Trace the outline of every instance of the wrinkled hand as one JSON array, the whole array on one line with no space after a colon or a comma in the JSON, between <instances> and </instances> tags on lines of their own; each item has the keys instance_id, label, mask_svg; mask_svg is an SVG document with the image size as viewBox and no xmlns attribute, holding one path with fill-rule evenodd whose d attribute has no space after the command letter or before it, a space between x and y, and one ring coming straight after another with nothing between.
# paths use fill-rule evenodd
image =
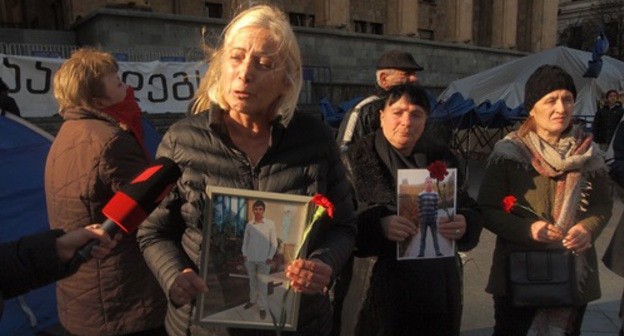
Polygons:
<instances>
[{"instance_id":1,"label":"wrinkled hand","mask_svg":"<svg viewBox=\"0 0 624 336\"><path fill-rule=\"evenodd\" d=\"M590 232L584 227L582 225L576 224L569 229L565 237L562 241L563 245L566 249L571 250L577 253L582 252L592 247L592 236Z\"/></svg>"},{"instance_id":2,"label":"wrinkled hand","mask_svg":"<svg viewBox=\"0 0 624 336\"><path fill-rule=\"evenodd\" d=\"M560 242L564 237L562 230L556 226L541 220L538 220L531 225L531 238L536 241L546 243L551 243Z\"/></svg>"},{"instance_id":3,"label":"wrinkled hand","mask_svg":"<svg viewBox=\"0 0 624 336\"><path fill-rule=\"evenodd\" d=\"M325 293L330 282L332 273L331 267L318 259L296 259L286 268L286 275L290 280L290 284L294 291L306 294L310 294Z\"/></svg>"},{"instance_id":4,"label":"wrinkled hand","mask_svg":"<svg viewBox=\"0 0 624 336\"><path fill-rule=\"evenodd\" d=\"M444 237L451 240L457 240L463 237L466 231L466 220L464 216L460 214L457 214L453 216L452 220L450 220L445 216L439 217L438 228L438 233Z\"/></svg>"},{"instance_id":5,"label":"wrinkled hand","mask_svg":"<svg viewBox=\"0 0 624 336\"><path fill-rule=\"evenodd\" d=\"M173 303L179 306L188 304L200 293L204 293L208 292L208 287L204 281L195 271L190 268L186 268L177 276L169 290L169 297Z\"/></svg>"},{"instance_id":6,"label":"wrinkled hand","mask_svg":"<svg viewBox=\"0 0 624 336\"><path fill-rule=\"evenodd\" d=\"M408 237L417 234L416 225L412 222L404 217L396 215L390 215L380 219L382 229L384 234L387 239L391 241L402 242Z\"/></svg>"},{"instance_id":7,"label":"wrinkled hand","mask_svg":"<svg viewBox=\"0 0 624 336\"><path fill-rule=\"evenodd\" d=\"M122 238L122 234L116 234L115 239L111 239L107 232L102 230L100 224L93 224L66 233L56 239L56 247L59 258L62 262L67 262L73 257L76 252L76 250L86 244L93 239L99 240L99 244L94 246L91 252L91 257L99 259L106 257L114 248L117 242Z\"/></svg>"}]
</instances>

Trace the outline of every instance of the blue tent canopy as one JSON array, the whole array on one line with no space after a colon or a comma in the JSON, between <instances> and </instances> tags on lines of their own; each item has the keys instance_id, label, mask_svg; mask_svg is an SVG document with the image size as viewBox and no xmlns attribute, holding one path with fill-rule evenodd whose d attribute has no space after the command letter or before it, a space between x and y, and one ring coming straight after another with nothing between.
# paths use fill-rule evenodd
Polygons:
<instances>
[{"instance_id":1,"label":"blue tent canopy","mask_svg":"<svg viewBox=\"0 0 624 336\"><path fill-rule=\"evenodd\" d=\"M20 237L49 229L48 223L44 189L44 173L46 157L52 142L52 136L44 131L12 115L0 116L0 243L16 240ZM31 320L24 310L20 306L20 300L17 298L6 301L2 318L0 320L0 335L33 335L38 331L58 323L54 284L36 290L22 296L23 301L30 307L35 319Z\"/></svg>"}]
</instances>

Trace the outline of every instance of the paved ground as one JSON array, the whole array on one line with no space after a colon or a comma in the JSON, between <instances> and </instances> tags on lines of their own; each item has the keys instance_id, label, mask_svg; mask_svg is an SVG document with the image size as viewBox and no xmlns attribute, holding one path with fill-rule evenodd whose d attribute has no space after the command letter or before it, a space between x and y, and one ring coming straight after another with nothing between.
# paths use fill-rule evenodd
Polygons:
<instances>
[{"instance_id":1,"label":"paved ground","mask_svg":"<svg viewBox=\"0 0 624 336\"><path fill-rule=\"evenodd\" d=\"M495 236L485 229L481 237L480 244L473 250L468 253L464 270L464 297L465 303L462 321L462 336L474 336L491 335L494 322L493 315L493 303L490 295L484 291L491 264L491 256L494 246ZM600 263L599 271L602 291L602 299L591 303L588 307L582 327L582 336L617 336L620 325L620 321L618 316L621 294L624 287L624 280L607 269ZM349 305L343 313L344 322L342 332L344 336L352 335L352 327L358 310L357 303L363 299L362 282L351 288L348 299ZM596 242L599 258L603 255L620 217L624 210L624 204L617 199L613 215L610 222ZM483 172L483 162L472 162L468 171L469 191L474 197L477 193ZM360 261L359 277L364 278L369 264Z\"/></svg>"}]
</instances>

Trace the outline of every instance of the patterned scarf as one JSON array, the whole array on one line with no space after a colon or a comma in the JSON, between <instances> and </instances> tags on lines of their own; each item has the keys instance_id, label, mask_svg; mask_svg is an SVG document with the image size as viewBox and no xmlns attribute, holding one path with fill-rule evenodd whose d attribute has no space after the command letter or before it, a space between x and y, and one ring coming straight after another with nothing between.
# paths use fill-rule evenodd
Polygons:
<instances>
[{"instance_id":1,"label":"patterned scarf","mask_svg":"<svg viewBox=\"0 0 624 336\"><path fill-rule=\"evenodd\" d=\"M530 132L520 139L531 154L531 164L539 174L556 179L556 188L554 204L551 215L555 221L555 225L559 227L565 232L576 223L577 204L581 204L581 211L585 210L586 200L581 191L585 187L590 188L583 173L586 164L594 164L593 156L592 137L587 135L579 128L574 128L560 140L555 148L544 141L535 132Z\"/></svg>"}]
</instances>

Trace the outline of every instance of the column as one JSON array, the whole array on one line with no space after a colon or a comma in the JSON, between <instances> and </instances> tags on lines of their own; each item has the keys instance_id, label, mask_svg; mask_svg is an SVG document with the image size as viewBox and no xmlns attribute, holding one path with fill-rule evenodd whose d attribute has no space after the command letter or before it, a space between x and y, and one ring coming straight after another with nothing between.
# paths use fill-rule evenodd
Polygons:
<instances>
[{"instance_id":1,"label":"column","mask_svg":"<svg viewBox=\"0 0 624 336\"><path fill-rule=\"evenodd\" d=\"M316 26L321 27L327 27L345 29L349 27L350 19L349 11L350 1L348 0L315 0L315 16Z\"/></svg>"},{"instance_id":2,"label":"column","mask_svg":"<svg viewBox=\"0 0 624 336\"><path fill-rule=\"evenodd\" d=\"M518 0L504 0L500 1L493 1L492 22L492 47L514 49L517 47L516 37L517 31L518 9Z\"/></svg>"},{"instance_id":3,"label":"column","mask_svg":"<svg viewBox=\"0 0 624 336\"><path fill-rule=\"evenodd\" d=\"M386 27L384 33L386 35L417 36L418 36L418 14L419 1L407 0L387 0L387 4Z\"/></svg>"},{"instance_id":4,"label":"column","mask_svg":"<svg viewBox=\"0 0 624 336\"><path fill-rule=\"evenodd\" d=\"M557 16L559 0L533 0L533 4L531 14L531 18L530 22L532 23L531 38L531 51L537 52L555 47L556 43L557 29Z\"/></svg>"},{"instance_id":5,"label":"column","mask_svg":"<svg viewBox=\"0 0 624 336\"><path fill-rule=\"evenodd\" d=\"M446 41L464 43L470 43L472 40L472 34L473 0L447 0L444 2L446 13Z\"/></svg>"}]
</instances>

